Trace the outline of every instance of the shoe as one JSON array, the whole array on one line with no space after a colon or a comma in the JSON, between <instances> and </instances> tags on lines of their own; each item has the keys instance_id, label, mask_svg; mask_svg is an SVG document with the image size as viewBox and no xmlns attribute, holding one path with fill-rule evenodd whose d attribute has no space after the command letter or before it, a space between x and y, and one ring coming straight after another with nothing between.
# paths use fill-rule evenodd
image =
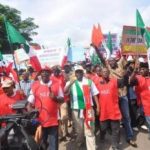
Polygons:
<instances>
[{"instance_id":1,"label":"shoe","mask_svg":"<svg viewBox=\"0 0 150 150\"><path fill-rule=\"evenodd\" d=\"M142 125L141 128L145 130L149 130L148 129L146 125Z\"/></svg>"},{"instance_id":2,"label":"shoe","mask_svg":"<svg viewBox=\"0 0 150 150\"><path fill-rule=\"evenodd\" d=\"M66 140L68 141L72 140L70 139L72 138L70 134L68 134L70 133L66 134Z\"/></svg>"},{"instance_id":3,"label":"shoe","mask_svg":"<svg viewBox=\"0 0 150 150\"><path fill-rule=\"evenodd\" d=\"M128 143L132 146L136 148L137 147L138 147L135 141L131 140L127 140Z\"/></svg>"},{"instance_id":4,"label":"shoe","mask_svg":"<svg viewBox=\"0 0 150 150\"><path fill-rule=\"evenodd\" d=\"M58 141L63 142L67 140L66 137L62 137L58 139L60 140Z\"/></svg>"},{"instance_id":5,"label":"shoe","mask_svg":"<svg viewBox=\"0 0 150 150\"><path fill-rule=\"evenodd\" d=\"M133 130L137 132L140 130L136 127L134 127Z\"/></svg>"}]
</instances>

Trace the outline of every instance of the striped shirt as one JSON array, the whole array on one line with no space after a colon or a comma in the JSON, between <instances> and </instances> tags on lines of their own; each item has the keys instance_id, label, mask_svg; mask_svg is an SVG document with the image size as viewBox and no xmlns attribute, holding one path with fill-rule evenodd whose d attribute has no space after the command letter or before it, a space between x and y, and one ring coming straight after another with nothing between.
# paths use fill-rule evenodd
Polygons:
<instances>
[{"instance_id":1,"label":"striped shirt","mask_svg":"<svg viewBox=\"0 0 150 150\"><path fill-rule=\"evenodd\" d=\"M85 98L83 92L83 85L89 85L91 90L90 96L91 100L91 105L93 106L92 96L98 95L99 93L99 92L95 85L91 80L84 77L83 77L82 81L80 81L76 80L71 87L70 93L71 95L71 108L74 109L85 109ZM79 95L78 89L79 87L82 92L83 93ZM66 88L70 83L70 82L69 80L66 84ZM77 86L78 84L78 88Z\"/></svg>"}]
</instances>

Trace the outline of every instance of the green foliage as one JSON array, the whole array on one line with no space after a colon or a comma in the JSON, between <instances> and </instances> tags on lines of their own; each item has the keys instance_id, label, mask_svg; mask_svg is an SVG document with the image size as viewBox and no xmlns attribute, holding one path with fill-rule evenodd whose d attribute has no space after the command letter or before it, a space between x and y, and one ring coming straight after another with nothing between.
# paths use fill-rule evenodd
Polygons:
<instances>
[{"instance_id":1,"label":"green foliage","mask_svg":"<svg viewBox=\"0 0 150 150\"><path fill-rule=\"evenodd\" d=\"M33 35L37 35L37 32L35 32L35 29L39 28L37 27L39 26L34 23L34 19L29 17L24 20L21 19L21 12L18 10L14 8L12 8L8 6L0 4L0 48L2 51L2 53L10 53L10 51L9 44L8 44L6 32L4 24L4 19L3 21L4 15L8 21L21 33L28 42L32 41L32 40L31 36ZM13 44L13 49L20 47L16 44L14 46Z\"/></svg>"}]
</instances>

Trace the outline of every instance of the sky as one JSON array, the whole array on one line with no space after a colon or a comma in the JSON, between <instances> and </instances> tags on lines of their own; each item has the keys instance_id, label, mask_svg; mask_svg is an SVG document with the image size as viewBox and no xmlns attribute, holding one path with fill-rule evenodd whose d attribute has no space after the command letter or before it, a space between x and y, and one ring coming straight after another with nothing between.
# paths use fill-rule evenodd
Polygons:
<instances>
[{"instance_id":1,"label":"sky","mask_svg":"<svg viewBox=\"0 0 150 150\"><path fill-rule=\"evenodd\" d=\"M123 25L135 25L136 20L135 13L137 8L140 12L146 25L146 26L150 26L150 0L0 0L0 4L8 5L21 11L21 16L23 20L28 17L32 17L36 20L33 21L40 27L36 30L39 35L31 37L35 40L32 41L48 47L64 46L66 43L68 37L70 37L73 45L81 46L85 47L89 45L91 41L91 33L93 25L99 23L101 26L103 33L108 33L109 31L112 33L118 33L119 37L121 34Z\"/></svg>"}]
</instances>

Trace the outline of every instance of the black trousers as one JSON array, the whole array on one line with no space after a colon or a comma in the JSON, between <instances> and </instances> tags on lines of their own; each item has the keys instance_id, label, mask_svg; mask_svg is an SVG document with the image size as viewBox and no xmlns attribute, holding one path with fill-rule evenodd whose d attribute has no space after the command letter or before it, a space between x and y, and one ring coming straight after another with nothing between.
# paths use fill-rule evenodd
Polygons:
<instances>
[{"instance_id":1,"label":"black trousers","mask_svg":"<svg viewBox=\"0 0 150 150\"><path fill-rule=\"evenodd\" d=\"M119 148L120 134L120 121L118 120L108 120L104 121L101 121L100 124L101 136L100 134L101 138L103 138L104 140L105 135L107 131L107 130L111 129L112 137L112 148Z\"/></svg>"}]
</instances>

